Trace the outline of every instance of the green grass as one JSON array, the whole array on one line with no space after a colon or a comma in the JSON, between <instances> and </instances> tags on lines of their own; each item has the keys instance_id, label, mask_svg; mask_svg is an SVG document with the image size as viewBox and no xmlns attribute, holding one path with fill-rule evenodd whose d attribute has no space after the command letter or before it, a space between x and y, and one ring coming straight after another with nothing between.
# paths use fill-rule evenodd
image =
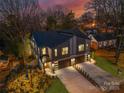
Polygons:
<instances>
[{"instance_id":1,"label":"green grass","mask_svg":"<svg viewBox=\"0 0 124 93\"><path fill-rule=\"evenodd\" d=\"M51 86L50 86L46 92L47 93L68 93L67 89L65 87L59 79L57 78L58 79L54 79Z\"/></svg>"},{"instance_id":2,"label":"green grass","mask_svg":"<svg viewBox=\"0 0 124 93\"><path fill-rule=\"evenodd\" d=\"M117 74L117 69L120 68L116 65L112 64L112 62L102 57L95 56L97 57L95 57L96 63L97 67L98 66L107 72L113 75L114 76L121 78L124 78L124 70L122 68L121 71L122 69L122 74L120 75Z\"/></svg>"}]
</instances>

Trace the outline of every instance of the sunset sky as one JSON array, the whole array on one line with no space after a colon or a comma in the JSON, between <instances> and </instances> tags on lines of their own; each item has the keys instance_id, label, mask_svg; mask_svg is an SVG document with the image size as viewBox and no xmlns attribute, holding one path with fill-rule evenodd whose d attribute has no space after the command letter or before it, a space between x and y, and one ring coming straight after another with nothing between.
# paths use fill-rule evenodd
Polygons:
<instances>
[{"instance_id":1,"label":"sunset sky","mask_svg":"<svg viewBox=\"0 0 124 93\"><path fill-rule=\"evenodd\" d=\"M77 18L78 17L84 12L84 7L89 0L40 0L40 4L42 8L54 7L52 6L57 5L61 5L69 9L74 11Z\"/></svg>"}]
</instances>

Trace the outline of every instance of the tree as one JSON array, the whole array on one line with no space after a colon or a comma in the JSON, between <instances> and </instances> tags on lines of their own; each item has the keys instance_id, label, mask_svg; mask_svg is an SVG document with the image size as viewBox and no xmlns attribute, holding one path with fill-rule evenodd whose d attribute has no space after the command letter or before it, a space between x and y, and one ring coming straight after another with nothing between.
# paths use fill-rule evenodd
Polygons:
<instances>
[{"instance_id":1,"label":"tree","mask_svg":"<svg viewBox=\"0 0 124 93\"><path fill-rule=\"evenodd\" d=\"M47 30L50 30L61 29L62 23L62 21L64 17L68 12L68 10L60 5L55 5L54 7L50 8L48 8L46 13L47 19L46 17L46 22L47 28L46 26Z\"/></svg>"},{"instance_id":2,"label":"tree","mask_svg":"<svg viewBox=\"0 0 124 93\"><path fill-rule=\"evenodd\" d=\"M48 8L46 15L47 15L47 19L46 22L47 26L47 30L51 30L62 29L70 29L75 27L76 25L76 23L75 14L71 11L67 9L62 6L58 5L55 6L51 8Z\"/></svg>"},{"instance_id":3,"label":"tree","mask_svg":"<svg viewBox=\"0 0 124 93\"><path fill-rule=\"evenodd\" d=\"M35 26L31 26L34 25L36 24L34 23L39 23L40 25L39 20L35 20L34 17L39 18L40 10L38 3L38 1L36 0L1 0L0 3L0 17L2 21L2 23L1 32L5 34L4 35L10 40L8 41L13 41L13 44L16 40L17 42L15 43L16 45L18 41L19 42L21 43L23 47L21 51L23 51L23 58L25 57L24 50L25 52L25 47L24 47L26 42L25 42L27 37L26 37L29 32L33 30L34 28L35 30Z\"/></svg>"},{"instance_id":4,"label":"tree","mask_svg":"<svg viewBox=\"0 0 124 93\"><path fill-rule=\"evenodd\" d=\"M91 28L89 29L94 28L95 25L94 18L95 20L94 15L92 12L88 11L87 11L80 17L81 27L81 28L85 29L89 28L87 29Z\"/></svg>"},{"instance_id":5,"label":"tree","mask_svg":"<svg viewBox=\"0 0 124 93\"><path fill-rule=\"evenodd\" d=\"M115 28L115 34L117 38L116 51L115 50L116 54L116 63L118 62L119 56L121 51L120 51L122 47L124 42L123 43L124 37L124 31L123 27L124 23L124 1L122 0L91 0L93 1L89 4L89 8L94 10L92 11L95 11L96 15L96 19L98 24L104 24L106 27L107 28L109 27L106 25L111 24L112 27Z\"/></svg>"},{"instance_id":6,"label":"tree","mask_svg":"<svg viewBox=\"0 0 124 93\"><path fill-rule=\"evenodd\" d=\"M91 23L92 22L94 18L94 14L92 12L88 11L87 13L87 11L81 16L80 20L85 23L86 22L87 23Z\"/></svg>"},{"instance_id":7,"label":"tree","mask_svg":"<svg viewBox=\"0 0 124 93\"><path fill-rule=\"evenodd\" d=\"M63 22L63 29L70 29L78 27L77 26L77 22L75 18L75 14L71 11L64 17Z\"/></svg>"}]
</instances>

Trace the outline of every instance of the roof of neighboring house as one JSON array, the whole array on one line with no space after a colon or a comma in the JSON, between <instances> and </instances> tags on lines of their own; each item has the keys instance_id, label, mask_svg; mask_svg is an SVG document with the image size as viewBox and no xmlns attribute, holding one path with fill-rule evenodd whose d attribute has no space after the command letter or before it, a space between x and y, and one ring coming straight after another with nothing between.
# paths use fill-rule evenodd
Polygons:
<instances>
[{"instance_id":1,"label":"roof of neighboring house","mask_svg":"<svg viewBox=\"0 0 124 93\"><path fill-rule=\"evenodd\" d=\"M102 41L109 40L116 39L116 37L114 33L99 33L94 35L93 35L96 40L98 41Z\"/></svg>"},{"instance_id":2,"label":"roof of neighboring house","mask_svg":"<svg viewBox=\"0 0 124 93\"><path fill-rule=\"evenodd\" d=\"M38 47L48 47L53 48L57 46L62 43L66 42L68 40L74 36L72 35L80 36L78 37L89 38L87 37L83 34L83 33L78 30L77 31L73 30L66 30L62 31L44 31L40 32L42 31L34 32L33 31L32 35L34 38Z\"/></svg>"}]
</instances>

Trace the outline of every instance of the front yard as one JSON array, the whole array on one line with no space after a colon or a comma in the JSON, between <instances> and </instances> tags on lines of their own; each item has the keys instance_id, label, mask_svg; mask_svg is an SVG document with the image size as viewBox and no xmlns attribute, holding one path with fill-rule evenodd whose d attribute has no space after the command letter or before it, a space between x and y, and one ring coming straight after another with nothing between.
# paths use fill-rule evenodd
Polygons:
<instances>
[{"instance_id":1,"label":"front yard","mask_svg":"<svg viewBox=\"0 0 124 93\"><path fill-rule=\"evenodd\" d=\"M119 76L118 72L118 68L120 68L116 65L112 64L113 63L109 60L106 60L108 59L101 57L97 56L95 57L96 63L96 65L103 69L104 70L110 73L114 76L122 78L124 78L124 69L121 69L122 72Z\"/></svg>"},{"instance_id":2,"label":"front yard","mask_svg":"<svg viewBox=\"0 0 124 93\"><path fill-rule=\"evenodd\" d=\"M57 78L52 81L52 85L50 86L46 92L47 93L68 93L67 89L65 87L62 83L62 82Z\"/></svg>"}]
</instances>

